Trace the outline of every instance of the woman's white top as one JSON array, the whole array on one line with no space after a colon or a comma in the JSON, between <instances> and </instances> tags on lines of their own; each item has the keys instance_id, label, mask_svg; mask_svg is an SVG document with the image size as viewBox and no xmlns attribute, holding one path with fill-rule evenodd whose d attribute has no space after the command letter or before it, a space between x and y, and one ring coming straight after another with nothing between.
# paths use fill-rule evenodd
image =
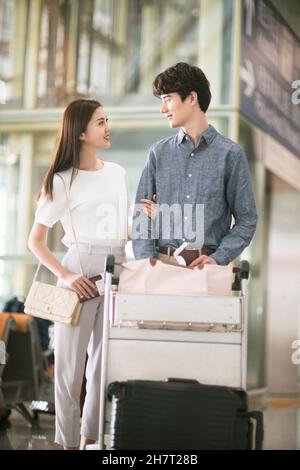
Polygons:
<instances>
[{"instance_id":1,"label":"woman's white top","mask_svg":"<svg viewBox=\"0 0 300 470\"><path fill-rule=\"evenodd\" d=\"M120 247L125 245L128 235L128 215L129 201L127 177L125 169L116 163L104 162L103 169L94 171L79 170L70 188L70 182L72 169L59 173L64 179L68 191L73 225L78 243L88 243L94 245ZM48 227L52 227L56 222L61 221L65 234L61 242L68 247L75 242L71 225L65 189L61 178L55 174L53 181L53 201L42 195L39 200L35 216L35 221Z\"/></svg>"}]
</instances>

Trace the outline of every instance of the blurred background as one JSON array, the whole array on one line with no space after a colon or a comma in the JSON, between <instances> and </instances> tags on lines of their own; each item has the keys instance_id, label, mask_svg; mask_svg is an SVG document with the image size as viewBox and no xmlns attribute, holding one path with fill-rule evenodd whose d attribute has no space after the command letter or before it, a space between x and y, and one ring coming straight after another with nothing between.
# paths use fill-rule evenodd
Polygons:
<instances>
[{"instance_id":1,"label":"blurred background","mask_svg":"<svg viewBox=\"0 0 300 470\"><path fill-rule=\"evenodd\" d=\"M156 74L181 60L201 67L210 81L213 99L207 118L221 133L238 142L245 148L251 169L259 215L259 224L253 242L241 257L249 260L252 268L249 286L249 321L248 388L262 398L266 393L299 395L299 365L291 363L292 343L300 337L300 105L292 103L293 82L300 79L300 0L292 0L105 0L0 0L0 305L15 295L26 296L37 261L28 253L27 240L35 212L35 197L51 159L64 106L77 97L93 97L102 102L110 118L112 146L101 158L119 163L127 169L132 199L151 143L173 133L159 112L160 102L152 96L151 83ZM61 226L57 226L50 232L49 245L59 257L63 253Z\"/></svg>"}]
</instances>

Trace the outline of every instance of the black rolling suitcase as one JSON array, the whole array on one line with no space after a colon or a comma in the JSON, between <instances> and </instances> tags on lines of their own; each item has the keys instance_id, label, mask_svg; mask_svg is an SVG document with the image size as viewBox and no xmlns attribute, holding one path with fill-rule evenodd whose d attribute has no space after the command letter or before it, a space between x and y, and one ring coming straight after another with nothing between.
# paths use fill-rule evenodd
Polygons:
<instances>
[{"instance_id":1,"label":"black rolling suitcase","mask_svg":"<svg viewBox=\"0 0 300 470\"><path fill-rule=\"evenodd\" d=\"M244 390L236 388L201 384L194 380L176 379L169 379L165 381L130 380L125 382L112 382L108 388L108 397L112 402L110 428L110 448L118 450L130 449L157 450L167 449L178 450L204 450L231 449L235 450L262 449L263 433L263 416L261 411L248 412L247 395Z\"/></svg>"}]
</instances>

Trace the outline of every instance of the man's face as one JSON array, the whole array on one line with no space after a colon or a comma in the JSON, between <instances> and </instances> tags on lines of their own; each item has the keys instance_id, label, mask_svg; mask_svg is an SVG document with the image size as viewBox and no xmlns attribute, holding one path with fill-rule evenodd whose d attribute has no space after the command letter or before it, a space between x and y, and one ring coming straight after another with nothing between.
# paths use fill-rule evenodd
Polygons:
<instances>
[{"instance_id":1,"label":"man's face","mask_svg":"<svg viewBox=\"0 0 300 470\"><path fill-rule=\"evenodd\" d=\"M162 112L167 119L170 127L174 128L179 127L184 127L190 119L191 115L192 109L190 105L188 97L183 101L177 92L161 95L161 100L162 102L160 111Z\"/></svg>"}]
</instances>

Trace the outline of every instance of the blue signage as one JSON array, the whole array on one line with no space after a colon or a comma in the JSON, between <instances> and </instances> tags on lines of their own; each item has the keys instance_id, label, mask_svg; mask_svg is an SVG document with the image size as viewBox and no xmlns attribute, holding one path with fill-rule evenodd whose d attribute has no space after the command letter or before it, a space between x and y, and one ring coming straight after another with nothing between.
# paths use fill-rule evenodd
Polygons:
<instances>
[{"instance_id":1,"label":"blue signage","mask_svg":"<svg viewBox=\"0 0 300 470\"><path fill-rule=\"evenodd\" d=\"M300 104L293 97L297 92L296 88L300 85L300 41L290 28L285 21L267 0L243 0L242 39L240 70L240 110L248 119L271 135L300 158Z\"/></svg>"}]
</instances>

